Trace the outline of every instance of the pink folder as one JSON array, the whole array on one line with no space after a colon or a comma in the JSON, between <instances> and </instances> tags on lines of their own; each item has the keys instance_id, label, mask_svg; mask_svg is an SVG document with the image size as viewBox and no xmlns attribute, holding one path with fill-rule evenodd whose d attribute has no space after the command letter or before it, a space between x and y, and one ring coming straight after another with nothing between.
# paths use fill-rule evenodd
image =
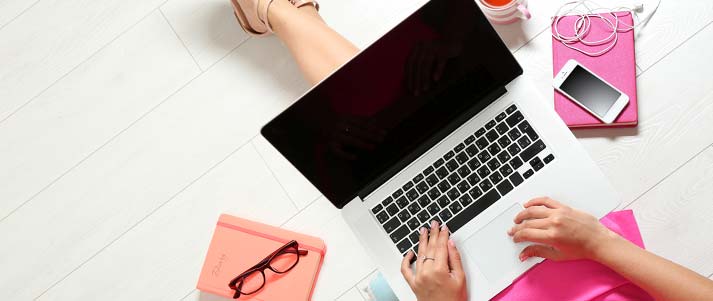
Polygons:
<instances>
[{"instance_id":1,"label":"pink folder","mask_svg":"<svg viewBox=\"0 0 713 301\"><path fill-rule=\"evenodd\" d=\"M569 48L556 39L552 38L553 52L553 75L556 75L568 60L573 59L586 67L629 96L630 101L628 105L612 124L605 124L580 107L565 96L555 90L554 103L555 109L567 125L571 128L604 127L619 127L636 126L638 122L638 115L634 37L634 32L632 30L627 32L620 32L618 36L618 42L609 52L597 57L592 57ZM610 35L611 30L605 22L598 18L591 18L591 30L586 40L591 41L599 40ZM560 22L558 28L561 35L572 36L574 32L574 24L578 16L565 16ZM604 49L608 45L594 46L589 46L578 43L571 45L592 53ZM618 12L619 21L631 25L633 21L630 12ZM611 14L606 13L602 15L614 23L615 19Z\"/></svg>"},{"instance_id":2,"label":"pink folder","mask_svg":"<svg viewBox=\"0 0 713 301\"><path fill-rule=\"evenodd\" d=\"M562 300L566 301L573 300L621 301L630 300L645 301L654 299L640 288L608 268L596 262L585 260L556 262L545 260L515 280L511 286L501 292L491 300L496 301L519 300L539 301ZM644 245L632 210L626 210L610 213L599 221L607 227L643 249Z\"/></svg>"},{"instance_id":3,"label":"pink folder","mask_svg":"<svg viewBox=\"0 0 713 301\"><path fill-rule=\"evenodd\" d=\"M310 300L323 260L326 249L324 242L318 238L224 214L218 220L198 282L197 288L202 291L229 298L233 296L234 292L227 284L236 276L259 262L264 258L291 240L296 240L299 244L299 248L308 251L306 256L301 256L297 265L287 273L277 274L269 270L265 271L266 284L262 289L251 295L243 295L237 300L268 301L279 301L286 300L305 301Z\"/></svg>"}]
</instances>

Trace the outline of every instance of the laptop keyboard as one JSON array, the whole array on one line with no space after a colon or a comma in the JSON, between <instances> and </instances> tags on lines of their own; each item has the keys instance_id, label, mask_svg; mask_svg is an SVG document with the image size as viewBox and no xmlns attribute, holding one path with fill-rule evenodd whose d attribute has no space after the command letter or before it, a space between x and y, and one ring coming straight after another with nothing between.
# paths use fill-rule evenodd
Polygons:
<instances>
[{"instance_id":1,"label":"laptop keyboard","mask_svg":"<svg viewBox=\"0 0 713 301\"><path fill-rule=\"evenodd\" d=\"M373 214L388 234L400 253L405 255L411 248L416 253L419 239L419 228L424 227L429 228L430 221L435 220L441 224L445 222L452 234L502 197L554 160L554 156L515 105L511 105L467 138L423 170L411 180L405 183L388 197L371 209Z\"/></svg>"}]
</instances>

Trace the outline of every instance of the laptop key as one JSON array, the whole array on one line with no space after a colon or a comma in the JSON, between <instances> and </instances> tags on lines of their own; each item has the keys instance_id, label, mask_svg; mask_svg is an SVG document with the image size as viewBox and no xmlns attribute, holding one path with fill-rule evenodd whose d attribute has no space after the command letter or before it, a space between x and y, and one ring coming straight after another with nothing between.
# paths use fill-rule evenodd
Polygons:
<instances>
[{"instance_id":1,"label":"laptop key","mask_svg":"<svg viewBox=\"0 0 713 301\"><path fill-rule=\"evenodd\" d=\"M514 186L517 186L523 182L524 180L520 174L516 172L509 176L510 183L511 181Z\"/></svg>"},{"instance_id":2,"label":"laptop key","mask_svg":"<svg viewBox=\"0 0 713 301\"><path fill-rule=\"evenodd\" d=\"M436 174L440 180L444 178L449 174L448 170L444 167L440 167L440 168L436 170Z\"/></svg>"},{"instance_id":3,"label":"laptop key","mask_svg":"<svg viewBox=\"0 0 713 301\"><path fill-rule=\"evenodd\" d=\"M479 178L484 178L488 176L490 173L490 171L487 166L483 166L478 169L477 170L477 174L481 177Z\"/></svg>"},{"instance_id":4,"label":"laptop key","mask_svg":"<svg viewBox=\"0 0 713 301\"><path fill-rule=\"evenodd\" d=\"M487 147L489 144L488 140L484 137L482 137L476 141L476 146L481 150Z\"/></svg>"},{"instance_id":5,"label":"laptop key","mask_svg":"<svg viewBox=\"0 0 713 301\"><path fill-rule=\"evenodd\" d=\"M523 173L523 177L526 179L532 176L533 174L534 176L534 171L532 169L528 169L527 171Z\"/></svg>"},{"instance_id":6,"label":"laptop key","mask_svg":"<svg viewBox=\"0 0 713 301\"><path fill-rule=\"evenodd\" d=\"M437 187L433 187L432 189L428 191L428 195L431 200L435 200L437 198L441 195L441 193Z\"/></svg>"},{"instance_id":7,"label":"laptop key","mask_svg":"<svg viewBox=\"0 0 713 301\"><path fill-rule=\"evenodd\" d=\"M470 195L471 194L463 194L459 199L459 200L462 205L463 206L467 206L472 203L472 199Z\"/></svg>"},{"instance_id":8,"label":"laptop key","mask_svg":"<svg viewBox=\"0 0 713 301\"><path fill-rule=\"evenodd\" d=\"M517 142L521 148L525 148L531 144L531 141L527 136L523 136L517 140Z\"/></svg>"},{"instance_id":9,"label":"laptop key","mask_svg":"<svg viewBox=\"0 0 713 301\"><path fill-rule=\"evenodd\" d=\"M474 218L497 201L501 197L496 190L492 190L487 193L475 201L475 203L467 207L462 211L456 215L449 221L446 223L449 229L453 234L457 231L468 222Z\"/></svg>"},{"instance_id":10,"label":"laptop key","mask_svg":"<svg viewBox=\"0 0 713 301\"><path fill-rule=\"evenodd\" d=\"M517 128L512 128L508 133L508 135L512 141L516 140L522 135L518 129Z\"/></svg>"},{"instance_id":11,"label":"laptop key","mask_svg":"<svg viewBox=\"0 0 713 301\"><path fill-rule=\"evenodd\" d=\"M486 163L491 157L486 150L482 150L477 156L481 163Z\"/></svg>"},{"instance_id":12,"label":"laptop key","mask_svg":"<svg viewBox=\"0 0 713 301\"><path fill-rule=\"evenodd\" d=\"M539 139L539 137L531 126L527 121L524 121L518 125L518 127L520 130L522 132L526 134L530 137L531 140L535 140Z\"/></svg>"},{"instance_id":13,"label":"laptop key","mask_svg":"<svg viewBox=\"0 0 713 301\"><path fill-rule=\"evenodd\" d=\"M419 205L419 206L424 207L431 203L431 199L426 195L421 195L417 201Z\"/></svg>"},{"instance_id":14,"label":"laptop key","mask_svg":"<svg viewBox=\"0 0 713 301\"><path fill-rule=\"evenodd\" d=\"M509 116L506 120L506 123L511 127L513 127L519 123L524 119L524 117L521 112L518 111Z\"/></svg>"},{"instance_id":15,"label":"laptop key","mask_svg":"<svg viewBox=\"0 0 713 301\"><path fill-rule=\"evenodd\" d=\"M477 147L474 145L470 145L465 149L465 153L470 157L472 157L476 155L478 151Z\"/></svg>"},{"instance_id":16,"label":"laptop key","mask_svg":"<svg viewBox=\"0 0 713 301\"><path fill-rule=\"evenodd\" d=\"M496 186L498 191L501 195L505 195L509 192L514 188L512 184L507 180L505 180Z\"/></svg>"},{"instance_id":17,"label":"laptop key","mask_svg":"<svg viewBox=\"0 0 713 301\"><path fill-rule=\"evenodd\" d=\"M535 171L538 171L544 167L544 164L537 156L530 161L530 164Z\"/></svg>"},{"instance_id":18,"label":"laptop key","mask_svg":"<svg viewBox=\"0 0 713 301\"><path fill-rule=\"evenodd\" d=\"M433 203L426 207L426 209L430 215L433 215L437 214L440 210L440 208L437 203Z\"/></svg>"},{"instance_id":19,"label":"laptop key","mask_svg":"<svg viewBox=\"0 0 713 301\"><path fill-rule=\"evenodd\" d=\"M439 178L434 174L427 176L425 180L425 181L428 185L432 187L438 183L439 182Z\"/></svg>"},{"instance_id":20,"label":"laptop key","mask_svg":"<svg viewBox=\"0 0 713 301\"><path fill-rule=\"evenodd\" d=\"M461 194L456 187L455 187L448 191L447 195L450 199L451 200L456 200L460 195Z\"/></svg>"},{"instance_id":21,"label":"laptop key","mask_svg":"<svg viewBox=\"0 0 713 301\"><path fill-rule=\"evenodd\" d=\"M444 193L450 189L451 185L448 181L449 180L444 179L443 181L438 184L438 187L442 194L443 193Z\"/></svg>"},{"instance_id":22,"label":"laptop key","mask_svg":"<svg viewBox=\"0 0 713 301\"><path fill-rule=\"evenodd\" d=\"M488 160L487 166L488 166L490 170L495 170L501 166L501 165L497 158L492 158L489 162Z\"/></svg>"},{"instance_id":23,"label":"laptop key","mask_svg":"<svg viewBox=\"0 0 713 301\"><path fill-rule=\"evenodd\" d=\"M486 131L485 127L482 127L476 131L475 134L476 137L479 137L485 134L486 132Z\"/></svg>"},{"instance_id":24,"label":"laptop key","mask_svg":"<svg viewBox=\"0 0 713 301\"><path fill-rule=\"evenodd\" d=\"M492 172L494 173L489 176L489 180L494 184L496 184L500 182L503 178L501 175L498 171L494 171Z\"/></svg>"},{"instance_id":25,"label":"laptop key","mask_svg":"<svg viewBox=\"0 0 713 301\"><path fill-rule=\"evenodd\" d=\"M482 196L482 191L478 188L480 187L474 186L469 192L472 198L475 199L480 198L478 197Z\"/></svg>"},{"instance_id":26,"label":"laptop key","mask_svg":"<svg viewBox=\"0 0 713 301\"><path fill-rule=\"evenodd\" d=\"M488 148L488 152L489 152L491 156L494 156L498 154L501 150L500 146L496 143L492 143Z\"/></svg>"},{"instance_id":27,"label":"laptop key","mask_svg":"<svg viewBox=\"0 0 713 301\"><path fill-rule=\"evenodd\" d=\"M511 142L510 138L507 136L505 135L501 137L497 141L501 148L506 148Z\"/></svg>"},{"instance_id":28,"label":"laptop key","mask_svg":"<svg viewBox=\"0 0 713 301\"><path fill-rule=\"evenodd\" d=\"M510 165L515 169L519 168L523 164L522 160L518 157L514 157L510 162Z\"/></svg>"},{"instance_id":29,"label":"laptop key","mask_svg":"<svg viewBox=\"0 0 713 301\"><path fill-rule=\"evenodd\" d=\"M438 159L434 162L432 166L435 168L437 168L444 164L445 162L446 161L441 158Z\"/></svg>"},{"instance_id":30,"label":"laptop key","mask_svg":"<svg viewBox=\"0 0 713 301\"><path fill-rule=\"evenodd\" d=\"M546 156L543 160L546 164L548 164L554 160L554 155L552 154L550 154Z\"/></svg>"},{"instance_id":31,"label":"laptop key","mask_svg":"<svg viewBox=\"0 0 713 301\"><path fill-rule=\"evenodd\" d=\"M401 209L405 208L408 204L410 202L406 199L407 198L402 196L396 200L396 203L400 209Z\"/></svg>"},{"instance_id":32,"label":"laptop key","mask_svg":"<svg viewBox=\"0 0 713 301\"><path fill-rule=\"evenodd\" d=\"M467 177L467 180L471 186L472 186L476 185L479 181L480 179L476 173L473 173Z\"/></svg>"},{"instance_id":33,"label":"laptop key","mask_svg":"<svg viewBox=\"0 0 713 301\"><path fill-rule=\"evenodd\" d=\"M461 165L465 163L469 160L469 155L464 152L460 152L456 157L456 162L457 160L458 164L462 164Z\"/></svg>"},{"instance_id":34,"label":"laptop key","mask_svg":"<svg viewBox=\"0 0 713 301\"><path fill-rule=\"evenodd\" d=\"M419 195L419 193L414 189L410 189L406 194L407 197L409 201L414 201Z\"/></svg>"},{"instance_id":35,"label":"laptop key","mask_svg":"<svg viewBox=\"0 0 713 301\"><path fill-rule=\"evenodd\" d=\"M425 182L420 182L416 185L416 189L420 195L428 191L429 187L429 185Z\"/></svg>"},{"instance_id":36,"label":"laptop key","mask_svg":"<svg viewBox=\"0 0 713 301\"><path fill-rule=\"evenodd\" d=\"M465 144L468 145L474 142L476 139L474 135L470 135L467 139L466 137Z\"/></svg>"},{"instance_id":37,"label":"laptop key","mask_svg":"<svg viewBox=\"0 0 713 301\"><path fill-rule=\"evenodd\" d=\"M539 153L546 148L545 144L540 140L539 140L534 143L522 151L520 155L521 159L526 162L531 160L533 158ZM525 138L527 137L522 137Z\"/></svg>"},{"instance_id":38,"label":"laptop key","mask_svg":"<svg viewBox=\"0 0 713 301\"><path fill-rule=\"evenodd\" d=\"M487 133L486 133L485 137L487 138L490 143L495 142L499 136L495 129L491 130Z\"/></svg>"},{"instance_id":39,"label":"laptop key","mask_svg":"<svg viewBox=\"0 0 713 301\"><path fill-rule=\"evenodd\" d=\"M468 167L472 170L473 170L477 169L480 165L480 163L477 158L472 158L467 164Z\"/></svg>"},{"instance_id":40,"label":"laptop key","mask_svg":"<svg viewBox=\"0 0 713 301\"><path fill-rule=\"evenodd\" d=\"M432 166L428 166L425 170L424 168L423 174L424 176L428 176L429 175L435 171L435 168Z\"/></svg>"},{"instance_id":41,"label":"laptop key","mask_svg":"<svg viewBox=\"0 0 713 301\"><path fill-rule=\"evenodd\" d=\"M491 187L492 189L492 183L487 179L483 179L479 184L479 186L482 191L486 191L490 190Z\"/></svg>"},{"instance_id":42,"label":"laptop key","mask_svg":"<svg viewBox=\"0 0 713 301\"><path fill-rule=\"evenodd\" d=\"M471 186L468 182L467 180L464 180L457 184L457 187L461 194L467 193Z\"/></svg>"},{"instance_id":43,"label":"laptop key","mask_svg":"<svg viewBox=\"0 0 713 301\"><path fill-rule=\"evenodd\" d=\"M409 240L410 240L412 244L417 245L419 242L420 238L420 234L418 230L417 231L413 231L410 235L409 233ZM417 250L414 250L414 254L416 251ZM416 228L418 225L417 223Z\"/></svg>"},{"instance_id":44,"label":"laptop key","mask_svg":"<svg viewBox=\"0 0 713 301\"><path fill-rule=\"evenodd\" d=\"M461 151L465 148L465 144L463 143L459 143L454 149L455 152L457 153Z\"/></svg>"},{"instance_id":45,"label":"laptop key","mask_svg":"<svg viewBox=\"0 0 713 301\"><path fill-rule=\"evenodd\" d=\"M419 174L415 176L412 180L413 183L416 184L420 182L422 179L423 181L424 176L423 174Z\"/></svg>"},{"instance_id":46,"label":"laptop key","mask_svg":"<svg viewBox=\"0 0 713 301\"><path fill-rule=\"evenodd\" d=\"M401 225L401 223L398 218L399 217L394 217L391 219L383 225L384 228L387 233L391 233L394 230Z\"/></svg>"},{"instance_id":47,"label":"laptop key","mask_svg":"<svg viewBox=\"0 0 713 301\"><path fill-rule=\"evenodd\" d=\"M372 207L372 211L375 215L376 214L383 209L383 205L381 204L377 204L373 209Z\"/></svg>"},{"instance_id":48,"label":"laptop key","mask_svg":"<svg viewBox=\"0 0 713 301\"><path fill-rule=\"evenodd\" d=\"M444 160L447 161L451 159L455 154L452 150L450 151L448 151L443 157Z\"/></svg>"},{"instance_id":49,"label":"laptop key","mask_svg":"<svg viewBox=\"0 0 713 301\"><path fill-rule=\"evenodd\" d=\"M492 120L487 123L486 123L485 127L486 129L490 129L496 125L496 121L494 120Z\"/></svg>"},{"instance_id":50,"label":"laptop key","mask_svg":"<svg viewBox=\"0 0 713 301\"><path fill-rule=\"evenodd\" d=\"M446 195L442 195L437 201L438 205L442 208L447 206L450 202L450 200Z\"/></svg>"},{"instance_id":51,"label":"laptop key","mask_svg":"<svg viewBox=\"0 0 713 301\"><path fill-rule=\"evenodd\" d=\"M498 134L502 135L506 134L509 129L508 125L507 124L503 122L498 124L495 129L498 133Z\"/></svg>"},{"instance_id":52,"label":"laptop key","mask_svg":"<svg viewBox=\"0 0 713 301\"><path fill-rule=\"evenodd\" d=\"M411 247L412 246L411 242L407 239L404 239L396 245L400 253L402 253L402 254L408 251Z\"/></svg>"},{"instance_id":53,"label":"laptop key","mask_svg":"<svg viewBox=\"0 0 713 301\"><path fill-rule=\"evenodd\" d=\"M407 208L409 212L413 215L417 214L420 210L421 208L417 202L414 202L410 204L409 205Z\"/></svg>"},{"instance_id":54,"label":"laptop key","mask_svg":"<svg viewBox=\"0 0 713 301\"><path fill-rule=\"evenodd\" d=\"M383 200L381 204L385 207L393 202L393 198L390 196L387 197L387 198Z\"/></svg>"},{"instance_id":55,"label":"laptop key","mask_svg":"<svg viewBox=\"0 0 713 301\"><path fill-rule=\"evenodd\" d=\"M389 214L385 211L381 211L380 213L376 215L377 220L382 224L389 220Z\"/></svg>"},{"instance_id":56,"label":"laptop key","mask_svg":"<svg viewBox=\"0 0 713 301\"><path fill-rule=\"evenodd\" d=\"M396 190L391 196L395 199L396 199L403 195L403 192L400 188Z\"/></svg>"},{"instance_id":57,"label":"laptop key","mask_svg":"<svg viewBox=\"0 0 713 301\"><path fill-rule=\"evenodd\" d=\"M386 213L387 211L390 216L393 216L399 212L399 209L397 205L396 204L392 204L387 207L386 208Z\"/></svg>"},{"instance_id":58,"label":"laptop key","mask_svg":"<svg viewBox=\"0 0 713 301\"><path fill-rule=\"evenodd\" d=\"M454 202L447 208L449 208L451 212L456 214L463 208L459 202Z\"/></svg>"},{"instance_id":59,"label":"laptop key","mask_svg":"<svg viewBox=\"0 0 713 301\"><path fill-rule=\"evenodd\" d=\"M418 218L421 223L426 223L430 217L431 216L427 211L425 208L424 210L420 211L417 215Z\"/></svg>"},{"instance_id":60,"label":"laptop key","mask_svg":"<svg viewBox=\"0 0 713 301\"><path fill-rule=\"evenodd\" d=\"M450 175L449 175L447 179L451 185L455 185L460 182L461 179L458 173L454 173Z\"/></svg>"},{"instance_id":61,"label":"laptop key","mask_svg":"<svg viewBox=\"0 0 713 301\"><path fill-rule=\"evenodd\" d=\"M517 110L516 106L514 104L510 106L506 109L506 112L509 114L511 114Z\"/></svg>"},{"instance_id":62,"label":"laptop key","mask_svg":"<svg viewBox=\"0 0 713 301\"><path fill-rule=\"evenodd\" d=\"M499 170L501 174L505 177L509 176L513 171L513 170L509 164L505 163Z\"/></svg>"},{"instance_id":63,"label":"laptop key","mask_svg":"<svg viewBox=\"0 0 713 301\"><path fill-rule=\"evenodd\" d=\"M516 156L521 150L521 149L517 143L514 143L507 147L507 151L509 152L511 156Z\"/></svg>"},{"instance_id":64,"label":"laptop key","mask_svg":"<svg viewBox=\"0 0 713 301\"><path fill-rule=\"evenodd\" d=\"M511 157L507 150L503 150L496 156L499 160L501 162L507 162Z\"/></svg>"},{"instance_id":65,"label":"laptop key","mask_svg":"<svg viewBox=\"0 0 713 301\"><path fill-rule=\"evenodd\" d=\"M457 170L458 174L461 178L464 178L468 176L471 172L467 165L463 165Z\"/></svg>"},{"instance_id":66,"label":"laptop key","mask_svg":"<svg viewBox=\"0 0 713 301\"><path fill-rule=\"evenodd\" d=\"M397 216L402 223L404 223L408 221L412 216L409 212L408 209L404 209L398 213Z\"/></svg>"},{"instance_id":67,"label":"laptop key","mask_svg":"<svg viewBox=\"0 0 713 301\"><path fill-rule=\"evenodd\" d=\"M402 186L403 191L407 191L413 187L414 186L413 182L409 181Z\"/></svg>"},{"instance_id":68,"label":"laptop key","mask_svg":"<svg viewBox=\"0 0 713 301\"><path fill-rule=\"evenodd\" d=\"M446 166L449 172L452 172L457 169L459 165L455 160L456 159L452 159L446 163Z\"/></svg>"},{"instance_id":69,"label":"laptop key","mask_svg":"<svg viewBox=\"0 0 713 301\"><path fill-rule=\"evenodd\" d=\"M451 212L450 212L448 208L444 208L438 215L439 216L441 220L445 220L446 221L450 219L453 216Z\"/></svg>"},{"instance_id":70,"label":"laptop key","mask_svg":"<svg viewBox=\"0 0 713 301\"><path fill-rule=\"evenodd\" d=\"M507 114L505 112L501 112L500 114L496 116L496 121L499 122L503 120L507 117Z\"/></svg>"}]
</instances>

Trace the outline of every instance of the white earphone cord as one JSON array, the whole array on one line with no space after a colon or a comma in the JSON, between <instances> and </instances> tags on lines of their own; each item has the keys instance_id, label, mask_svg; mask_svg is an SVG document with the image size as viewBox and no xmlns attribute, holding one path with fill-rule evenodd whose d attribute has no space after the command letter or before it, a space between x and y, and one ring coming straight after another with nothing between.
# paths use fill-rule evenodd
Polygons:
<instances>
[{"instance_id":1,"label":"white earphone cord","mask_svg":"<svg viewBox=\"0 0 713 301\"><path fill-rule=\"evenodd\" d=\"M657 11L662 1L658 0L654 9L641 21L630 25L620 21L618 12L627 12L631 14L634 19L638 20L638 15L643 9L643 4L636 5L634 8L625 7L605 8L591 0L578 0L565 3L558 9L555 15L552 19L553 37L567 47L589 56L600 56L608 52L615 46L618 41L618 34L621 32L627 32L647 23ZM598 18L608 24L612 34L598 41L589 41L585 39L591 28L591 18ZM561 34L559 30L559 24L562 18L568 15L579 16L573 25L574 29L572 36L566 36ZM587 46L596 46L608 44L604 49L596 52L590 52L574 46L577 42ZM614 19L613 23L609 18L604 17L601 13L609 13ZM566 12L562 13L565 8L570 8ZM597 6L592 9L589 4ZM585 10L579 10L581 6Z\"/></svg>"}]
</instances>

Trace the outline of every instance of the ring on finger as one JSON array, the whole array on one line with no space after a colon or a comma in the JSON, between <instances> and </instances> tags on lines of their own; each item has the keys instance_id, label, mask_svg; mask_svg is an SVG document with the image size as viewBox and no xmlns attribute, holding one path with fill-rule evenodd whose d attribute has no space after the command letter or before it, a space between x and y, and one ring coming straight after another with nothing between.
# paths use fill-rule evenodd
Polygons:
<instances>
[{"instance_id":1,"label":"ring on finger","mask_svg":"<svg viewBox=\"0 0 713 301\"><path fill-rule=\"evenodd\" d=\"M435 261L435 258L423 256L422 262L423 260L424 264L427 260L431 260Z\"/></svg>"}]
</instances>

